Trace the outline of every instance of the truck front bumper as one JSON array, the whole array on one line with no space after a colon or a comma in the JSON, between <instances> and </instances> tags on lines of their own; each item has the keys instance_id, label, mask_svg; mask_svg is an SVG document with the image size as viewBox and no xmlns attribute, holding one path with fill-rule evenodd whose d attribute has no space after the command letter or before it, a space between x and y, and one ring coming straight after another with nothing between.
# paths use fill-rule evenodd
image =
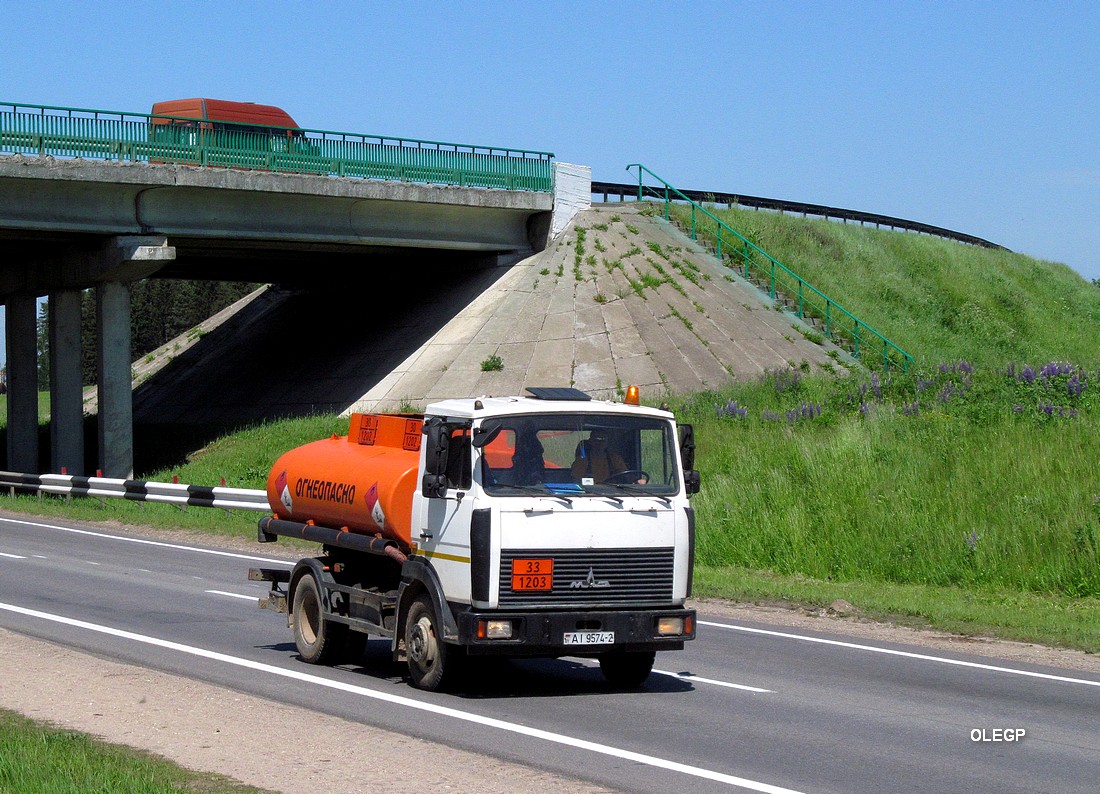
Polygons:
<instances>
[{"instance_id":1,"label":"truck front bumper","mask_svg":"<svg viewBox=\"0 0 1100 794\"><path fill-rule=\"evenodd\" d=\"M681 608L635 610L589 611L455 611L459 632L459 644L465 646L471 655L544 656L594 656L611 651L650 651L683 649L684 642L695 638L695 611ZM484 625L491 621L496 622L505 621L511 624L511 637L492 639L485 636ZM658 628L660 619L680 619L683 627L682 634L660 635ZM601 641L588 644L566 644L566 634ZM609 634L613 636L613 642L606 642Z\"/></svg>"}]
</instances>

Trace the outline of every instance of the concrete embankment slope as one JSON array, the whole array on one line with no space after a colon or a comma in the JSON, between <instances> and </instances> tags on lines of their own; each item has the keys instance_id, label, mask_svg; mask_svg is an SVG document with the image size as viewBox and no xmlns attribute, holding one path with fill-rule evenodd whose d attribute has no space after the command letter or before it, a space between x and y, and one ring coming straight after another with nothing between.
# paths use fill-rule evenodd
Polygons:
<instances>
[{"instance_id":1,"label":"concrete embankment slope","mask_svg":"<svg viewBox=\"0 0 1100 794\"><path fill-rule=\"evenodd\" d=\"M807 361L813 370L824 364L836 366L831 345L811 343L800 320L774 309L766 296L734 275L663 219L641 215L633 204L610 204L583 211L544 251L507 268L479 261L426 260L413 272L379 271L368 263L342 280L310 290L272 290L243 304L240 310L182 350L172 345L146 360L174 360L158 372L146 372L135 393L135 420L161 423L238 423L319 412L421 408L434 399L462 396L520 394L526 386L573 386L609 398L630 384L641 386L649 398L713 388ZM501 369L482 369L497 356Z\"/></svg>"},{"instance_id":2,"label":"concrete embankment slope","mask_svg":"<svg viewBox=\"0 0 1100 794\"><path fill-rule=\"evenodd\" d=\"M837 348L812 342L801 332L810 330L802 321L774 309L770 300L719 263L666 221L639 213L636 206L611 204L582 211L546 250L510 268L501 278L355 403L354 410L385 409L459 395L518 394L531 385L572 385L596 395L613 397L629 384L641 386L648 395L679 394L708 389L802 363L838 365L829 353ZM502 369L485 371L481 366L493 356L499 357Z\"/></svg>"}]
</instances>

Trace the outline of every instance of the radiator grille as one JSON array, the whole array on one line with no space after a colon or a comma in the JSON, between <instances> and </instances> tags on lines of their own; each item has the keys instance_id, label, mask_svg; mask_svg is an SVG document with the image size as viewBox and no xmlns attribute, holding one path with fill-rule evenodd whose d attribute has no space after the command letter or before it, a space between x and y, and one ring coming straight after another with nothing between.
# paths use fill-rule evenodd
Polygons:
<instances>
[{"instance_id":1,"label":"radiator grille","mask_svg":"<svg viewBox=\"0 0 1100 794\"><path fill-rule=\"evenodd\" d=\"M597 604L667 604L672 598L674 559L674 549L670 548L634 549L573 549L503 550L501 556L499 605L506 606L576 605ZM552 558L554 562L551 591L515 591L511 589L513 559Z\"/></svg>"}]
</instances>

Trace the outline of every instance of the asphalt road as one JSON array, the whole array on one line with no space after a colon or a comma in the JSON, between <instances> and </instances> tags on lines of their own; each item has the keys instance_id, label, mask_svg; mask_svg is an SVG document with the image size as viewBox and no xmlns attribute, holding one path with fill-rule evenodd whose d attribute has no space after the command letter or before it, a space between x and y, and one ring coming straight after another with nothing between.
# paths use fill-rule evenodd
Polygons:
<instances>
[{"instance_id":1,"label":"asphalt road","mask_svg":"<svg viewBox=\"0 0 1100 794\"><path fill-rule=\"evenodd\" d=\"M655 673L638 693L612 692L593 662L577 659L499 662L478 670L458 693L423 693L405 683L403 667L389 661L388 641L372 640L361 664L326 669L299 662L283 616L257 609L256 600L268 587L245 579L248 566L289 564L257 545L255 555L128 537L57 521L0 518L0 627L112 658L194 678L371 725L634 792L700 791L897 792L1097 792L1100 784L1100 680L1074 671L1001 663L984 658L700 616L698 638L683 651L658 655Z\"/></svg>"}]
</instances>

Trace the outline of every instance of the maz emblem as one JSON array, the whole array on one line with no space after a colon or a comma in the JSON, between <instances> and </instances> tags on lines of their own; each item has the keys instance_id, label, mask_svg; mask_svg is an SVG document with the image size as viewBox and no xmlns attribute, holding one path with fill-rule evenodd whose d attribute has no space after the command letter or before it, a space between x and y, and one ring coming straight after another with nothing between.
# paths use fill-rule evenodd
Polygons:
<instances>
[{"instance_id":1,"label":"maz emblem","mask_svg":"<svg viewBox=\"0 0 1100 794\"><path fill-rule=\"evenodd\" d=\"M586 579L582 580L573 580L569 585L571 589L611 588L611 583L607 580L596 580L593 568L590 568Z\"/></svg>"}]
</instances>

